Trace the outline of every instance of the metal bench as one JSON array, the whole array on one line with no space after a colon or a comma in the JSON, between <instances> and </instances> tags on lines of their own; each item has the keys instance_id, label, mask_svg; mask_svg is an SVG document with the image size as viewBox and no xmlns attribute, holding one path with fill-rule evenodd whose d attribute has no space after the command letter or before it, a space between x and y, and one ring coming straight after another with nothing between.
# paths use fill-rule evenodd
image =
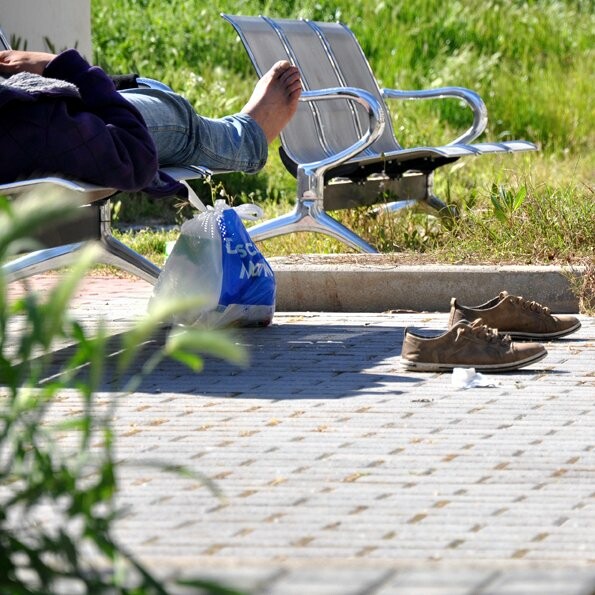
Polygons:
<instances>
[{"instance_id":1,"label":"metal bench","mask_svg":"<svg viewBox=\"0 0 595 595\"><path fill-rule=\"evenodd\" d=\"M419 91L380 89L364 54L354 35L345 24L222 14L238 33L257 72L261 77L277 60L286 59L300 69L304 90L297 113L281 133L281 158L286 167L297 179L297 197L294 211L250 228L251 237L257 241L296 231L317 232L333 236L358 251L373 252L377 251L356 234L328 215L328 211L382 203L387 193L398 199L382 207L392 212L419 203L439 211L448 207L433 192L433 171L466 156L536 150L536 145L524 140L469 144L483 133L487 124L487 110L479 94L465 88L451 87ZM395 137L386 101L394 99L409 100L455 98L463 101L472 111L473 121L468 130L446 145L403 148Z\"/></svg>"}]
</instances>

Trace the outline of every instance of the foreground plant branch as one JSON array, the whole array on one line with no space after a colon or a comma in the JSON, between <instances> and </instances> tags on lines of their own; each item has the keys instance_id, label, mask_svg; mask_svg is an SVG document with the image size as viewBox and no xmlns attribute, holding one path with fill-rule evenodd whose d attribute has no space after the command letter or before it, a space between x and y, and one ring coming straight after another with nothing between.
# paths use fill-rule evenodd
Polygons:
<instances>
[{"instance_id":1,"label":"foreground plant branch","mask_svg":"<svg viewBox=\"0 0 595 595\"><path fill-rule=\"evenodd\" d=\"M186 303L171 304L144 318L122 335L119 346L114 346L107 328L101 322L92 333L71 317L69 305L83 277L96 260L98 247L90 245L55 287L42 297L31 292L10 303L5 279L0 275L0 593L45 595L69 592L138 594L168 594L168 588L112 536L119 513L114 500L117 490L117 467L114 454L115 435L111 424L119 395L135 389L142 374L156 368L165 357L172 357L198 371L202 366L202 354L210 354L242 365L248 354L224 333L198 330L168 332L163 344L137 373L130 373L141 344L154 335L162 319L191 305ZM23 198L13 205L4 200L0 204L0 262L4 262L36 229L72 215L76 209L71 197L45 195L43 203L32 196ZM65 395L81 404L79 414L60 420L52 410L57 398ZM115 373L122 386L106 404L95 397L107 375ZM217 584L199 580L186 582L200 593L232 593ZM197 471L156 463L162 470L204 481ZM68 357L62 363L53 356L58 344L70 344Z\"/></svg>"}]
</instances>

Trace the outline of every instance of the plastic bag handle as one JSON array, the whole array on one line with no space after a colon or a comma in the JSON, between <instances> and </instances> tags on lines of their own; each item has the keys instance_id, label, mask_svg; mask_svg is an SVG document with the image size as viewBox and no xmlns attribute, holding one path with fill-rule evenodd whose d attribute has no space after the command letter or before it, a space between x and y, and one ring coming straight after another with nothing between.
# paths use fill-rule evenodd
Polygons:
<instances>
[{"instance_id":1,"label":"plastic bag handle","mask_svg":"<svg viewBox=\"0 0 595 595\"><path fill-rule=\"evenodd\" d=\"M188 199L192 206L201 212L205 212L207 209L203 202L200 199L196 193L191 187L185 180L181 180L181 183L187 188L188 192Z\"/></svg>"},{"instance_id":2,"label":"plastic bag handle","mask_svg":"<svg viewBox=\"0 0 595 595\"><path fill-rule=\"evenodd\" d=\"M221 211L232 208L242 220L250 220L254 221L263 217L264 213L263 209L260 206L253 203L246 203L231 208L224 199L217 199L213 206L209 206L205 209L208 210Z\"/></svg>"},{"instance_id":3,"label":"plastic bag handle","mask_svg":"<svg viewBox=\"0 0 595 595\"><path fill-rule=\"evenodd\" d=\"M258 205L250 203L245 203L232 208L235 210L239 217L243 220L249 220L254 221L259 219L263 217L264 213L263 209Z\"/></svg>"}]
</instances>

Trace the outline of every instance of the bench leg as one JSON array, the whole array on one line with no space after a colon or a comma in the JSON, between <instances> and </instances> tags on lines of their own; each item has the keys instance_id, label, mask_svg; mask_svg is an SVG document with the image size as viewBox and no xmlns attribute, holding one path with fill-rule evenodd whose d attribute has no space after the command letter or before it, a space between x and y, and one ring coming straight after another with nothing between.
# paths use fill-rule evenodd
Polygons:
<instances>
[{"instance_id":1,"label":"bench leg","mask_svg":"<svg viewBox=\"0 0 595 595\"><path fill-rule=\"evenodd\" d=\"M103 248L100 260L103 264L111 265L139 277L152 284L155 284L161 271L160 268L109 234L110 235L102 235L100 242Z\"/></svg>"},{"instance_id":2,"label":"bench leg","mask_svg":"<svg viewBox=\"0 0 595 595\"><path fill-rule=\"evenodd\" d=\"M99 206L99 241L103 249L100 261L104 264L113 266L139 277L152 284L155 284L161 271L160 268L112 236L111 227L111 212L110 201L106 201Z\"/></svg>"},{"instance_id":3,"label":"bench leg","mask_svg":"<svg viewBox=\"0 0 595 595\"><path fill-rule=\"evenodd\" d=\"M313 232L328 235L346 244L359 252L374 253L378 251L352 231L330 216L321 208L318 200L301 199L297 201L294 212L263 222L247 229L253 241L259 241L294 232Z\"/></svg>"},{"instance_id":4,"label":"bench leg","mask_svg":"<svg viewBox=\"0 0 595 595\"><path fill-rule=\"evenodd\" d=\"M58 247L44 249L27 254L2 266L5 280L9 283L70 265L76 258L76 254L85 243L81 242ZM101 263L113 266L139 277L154 285L160 273L160 268L132 250L112 236L108 235L101 238L100 242L103 248L100 258Z\"/></svg>"},{"instance_id":5,"label":"bench leg","mask_svg":"<svg viewBox=\"0 0 595 595\"><path fill-rule=\"evenodd\" d=\"M67 266L75 262L77 253L88 240L98 240L103 249L98 262L116 267L141 278L154 285L160 273L160 268L112 236L111 229L111 216L109 200L99 204L91 205L85 220L80 226L79 233L74 233L72 229L55 235L56 237L47 238L49 242L58 242L70 236L70 243L56 245L26 254L13 260L2 267L5 278L8 283Z\"/></svg>"},{"instance_id":6,"label":"bench leg","mask_svg":"<svg viewBox=\"0 0 595 595\"><path fill-rule=\"evenodd\" d=\"M46 272L52 270L59 269L72 263L75 257L76 252L83 246L84 242L80 242L57 247L44 249L29 253L14 260L6 264L2 267L5 278L8 283Z\"/></svg>"}]
</instances>

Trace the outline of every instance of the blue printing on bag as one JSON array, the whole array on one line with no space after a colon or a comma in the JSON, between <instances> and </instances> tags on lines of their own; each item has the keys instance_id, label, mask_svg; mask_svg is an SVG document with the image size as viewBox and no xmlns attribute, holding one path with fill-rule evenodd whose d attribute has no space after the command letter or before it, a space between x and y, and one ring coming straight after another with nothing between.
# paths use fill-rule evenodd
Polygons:
<instances>
[{"instance_id":1,"label":"blue printing on bag","mask_svg":"<svg viewBox=\"0 0 595 595\"><path fill-rule=\"evenodd\" d=\"M222 287L219 302L220 307L235 304L272 306L275 302L276 284L274 273L269 264L251 239L243 223L237 213L232 209L224 209L217 221L221 235L222 249Z\"/></svg>"}]
</instances>

